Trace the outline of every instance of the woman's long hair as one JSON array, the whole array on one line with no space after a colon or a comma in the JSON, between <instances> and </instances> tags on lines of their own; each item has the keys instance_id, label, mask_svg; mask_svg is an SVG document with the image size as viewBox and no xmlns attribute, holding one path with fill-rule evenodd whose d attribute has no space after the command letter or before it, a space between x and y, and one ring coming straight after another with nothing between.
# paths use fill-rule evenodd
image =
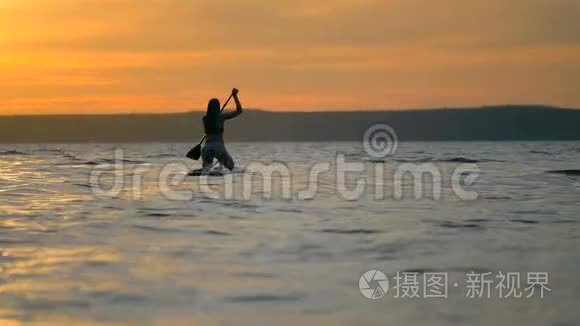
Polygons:
<instances>
[{"instance_id":1,"label":"woman's long hair","mask_svg":"<svg viewBox=\"0 0 580 326\"><path fill-rule=\"evenodd\" d=\"M206 126L212 128L212 129L217 128L218 128L218 123L220 112L221 105L220 104L219 100L214 98L209 101L205 117L204 118L204 122Z\"/></svg>"}]
</instances>

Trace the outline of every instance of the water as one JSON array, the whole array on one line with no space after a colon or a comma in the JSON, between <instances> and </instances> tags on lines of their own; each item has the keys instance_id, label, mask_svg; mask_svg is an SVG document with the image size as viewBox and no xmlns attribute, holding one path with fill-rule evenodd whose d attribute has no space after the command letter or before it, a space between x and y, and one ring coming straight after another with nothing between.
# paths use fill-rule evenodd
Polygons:
<instances>
[{"instance_id":1,"label":"water","mask_svg":"<svg viewBox=\"0 0 580 326\"><path fill-rule=\"evenodd\" d=\"M180 157L191 147L185 144L57 145L0 145L0 324L163 325L217 324L230 325L280 324L429 325L579 325L580 273L580 178L572 173L551 173L547 171L580 170L580 142L554 143L401 143L396 154L383 162L367 157L360 143L274 143L230 144L230 150L240 165L284 163L290 171L291 181L275 175L273 195L259 189L246 200L241 190L244 174L233 174L233 195L224 199L224 179L210 179L211 186L222 198L216 199L200 189L200 178L182 178L183 163L192 168L199 166ZM524 284L526 272L549 272L549 291L542 300L537 295L529 299L467 298L466 273L519 272ZM347 162L364 162L365 171L351 174L345 183L351 190L359 176L366 181L363 195L346 200L337 187L337 178L331 173L321 175L315 196L304 201L296 198L298 191L309 186L309 168L316 163L328 162L335 171L337 154L344 154ZM440 273L448 273L448 299L395 298L394 279L398 272ZM403 179L403 199L395 199L394 174L398 165L428 163L437 167L442 176L441 198L433 201L428 181L424 199L414 199L412 178ZM464 187L479 194L476 200L463 200L452 190L451 175L459 165L470 162L478 165L481 174L474 184ZM383 299L367 300L359 290L359 279L366 270L379 269L391 279L391 287ZM96 170L100 173L99 185L112 186L115 175L124 179L122 190L110 198L97 196L91 191L89 173ZM169 174L169 197L175 192L184 197L173 201L159 188L159 172L170 163ZM113 161L113 149L123 148L123 162ZM290 199L280 190L291 185ZM377 165L383 170L383 178L376 177Z\"/></svg>"}]
</instances>

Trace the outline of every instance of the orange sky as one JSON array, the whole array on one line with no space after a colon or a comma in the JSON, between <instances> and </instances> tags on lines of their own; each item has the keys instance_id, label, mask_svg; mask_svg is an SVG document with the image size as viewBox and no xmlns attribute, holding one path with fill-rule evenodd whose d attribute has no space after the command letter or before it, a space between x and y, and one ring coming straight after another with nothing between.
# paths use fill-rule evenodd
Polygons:
<instances>
[{"instance_id":1,"label":"orange sky","mask_svg":"<svg viewBox=\"0 0 580 326\"><path fill-rule=\"evenodd\" d=\"M170 112L203 108L210 97L226 98L231 87L241 88L240 96L247 107L288 110L408 108L517 103L548 104L580 108L580 1L568 0L275 0L0 0L0 114L147 112Z\"/></svg>"}]
</instances>

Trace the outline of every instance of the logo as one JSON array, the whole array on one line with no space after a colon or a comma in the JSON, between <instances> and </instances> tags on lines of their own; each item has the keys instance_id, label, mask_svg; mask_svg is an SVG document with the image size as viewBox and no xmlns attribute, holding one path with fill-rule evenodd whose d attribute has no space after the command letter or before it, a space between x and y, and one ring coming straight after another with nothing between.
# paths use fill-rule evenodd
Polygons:
<instances>
[{"instance_id":1,"label":"logo","mask_svg":"<svg viewBox=\"0 0 580 326\"><path fill-rule=\"evenodd\" d=\"M375 124L366 130L363 137L363 145L367 154L373 158L380 159L392 155L396 152L398 145L398 138L396 132L391 126L384 124Z\"/></svg>"},{"instance_id":2,"label":"logo","mask_svg":"<svg viewBox=\"0 0 580 326\"><path fill-rule=\"evenodd\" d=\"M383 272L376 270L371 270L364 273L361 277L359 281L359 288L362 294L368 299L376 300L381 298L385 296L389 288L389 282L387 276Z\"/></svg>"}]
</instances>

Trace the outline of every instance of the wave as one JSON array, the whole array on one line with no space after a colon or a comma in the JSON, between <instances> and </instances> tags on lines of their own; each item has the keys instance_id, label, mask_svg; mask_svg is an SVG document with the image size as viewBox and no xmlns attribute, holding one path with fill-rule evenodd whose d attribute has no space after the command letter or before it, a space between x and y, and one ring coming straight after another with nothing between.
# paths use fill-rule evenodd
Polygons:
<instances>
[{"instance_id":1,"label":"wave","mask_svg":"<svg viewBox=\"0 0 580 326\"><path fill-rule=\"evenodd\" d=\"M83 184L77 183L73 183L72 185L83 188L91 189L93 187L89 184Z\"/></svg>"},{"instance_id":2,"label":"wave","mask_svg":"<svg viewBox=\"0 0 580 326\"><path fill-rule=\"evenodd\" d=\"M163 154L154 154L144 156L147 158L176 158L180 156L175 154L161 153Z\"/></svg>"},{"instance_id":3,"label":"wave","mask_svg":"<svg viewBox=\"0 0 580 326\"><path fill-rule=\"evenodd\" d=\"M231 236L232 234L227 232L212 230L208 230L210 231L206 231L205 234L215 236Z\"/></svg>"},{"instance_id":4,"label":"wave","mask_svg":"<svg viewBox=\"0 0 580 326\"><path fill-rule=\"evenodd\" d=\"M562 149L557 151L551 152L540 150L530 150L529 153L533 154L552 155L559 155L573 153L580 153L580 148L565 148L567 149Z\"/></svg>"},{"instance_id":5,"label":"wave","mask_svg":"<svg viewBox=\"0 0 580 326\"><path fill-rule=\"evenodd\" d=\"M362 234L375 234L380 232L376 230L364 229L324 229L319 232L326 233L330 233L347 235Z\"/></svg>"},{"instance_id":6,"label":"wave","mask_svg":"<svg viewBox=\"0 0 580 326\"><path fill-rule=\"evenodd\" d=\"M65 153L64 153L61 155L65 158L67 158L73 160L80 160L79 158L71 154Z\"/></svg>"},{"instance_id":7,"label":"wave","mask_svg":"<svg viewBox=\"0 0 580 326\"><path fill-rule=\"evenodd\" d=\"M405 159L395 159L394 161L401 163L472 163L470 164L489 162L505 162L505 161L493 159L474 159L466 157L459 157L441 158L427 157L429 158ZM373 162L375 161L370 161Z\"/></svg>"},{"instance_id":8,"label":"wave","mask_svg":"<svg viewBox=\"0 0 580 326\"><path fill-rule=\"evenodd\" d=\"M148 225L135 225L134 227L142 230L154 232L162 232L167 233L180 232L181 230L173 228L167 228L159 227Z\"/></svg>"},{"instance_id":9,"label":"wave","mask_svg":"<svg viewBox=\"0 0 580 326\"><path fill-rule=\"evenodd\" d=\"M436 162L440 162L459 163L471 163L490 162L495 160L480 160L472 159L464 157L453 157L455 158L443 159L435 159L432 161Z\"/></svg>"},{"instance_id":10,"label":"wave","mask_svg":"<svg viewBox=\"0 0 580 326\"><path fill-rule=\"evenodd\" d=\"M297 301L302 300L305 296L305 294L299 293L282 293L278 294L274 293L255 293L257 294L234 295L223 298L223 301L231 302L246 303L271 302L278 302Z\"/></svg>"},{"instance_id":11,"label":"wave","mask_svg":"<svg viewBox=\"0 0 580 326\"><path fill-rule=\"evenodd\" d=\"M95 166L100 164L94 161L88 161L81 164L84 165L88 165Z\"/></svg>"},{"instance_id":12,"label":"wave","mask_svg":"<svg viewBox=\"0 0 580 326\"><path fill-rule=\"evenodd\" d=\"M508 196L482 196L482 199L491 200L511 200L512 198Z\"/></svg>"},{"instance_id":13,"label":"wave","mask_svg":"<svg viewBox=\"0 0 580 326\"><path fill-rule=\"evenodd\" d=\"M29 155L29 153L22 152L14 150L9 150L7 151L0 151L0 156L4 156L21 155Z\"/></svg>"},{"instance_id":14,"label":"wave","mask_svg":"<svg viewBox=\"0 0 580 326\"><path fill-rule=\"evenodd\" d=\"M480 230L484 228L479 224L475 223L461 223L449 221L446 221L439 224L440 227L451 229L467 229Z\"/></svg>"},{"instance_id":15,"label":"wave","mask_svg":"<svg viewBox=\"0 0 580 326\"><path fill-rule=\"evenodd\" d=\"M554 174L566 175L571 176L580 176L580 169L567 169L565 170L553 170L547 171L547 173Z\"/></svg>"},{"instance_id":16,"label":"wave","mask_svg":"<svg viewBox=\"0 0 580 326\"><path fill-rule=\"evenodd\" d=\"M572 153L580 153L580 148L567 148L565 149L560 152L561 154Z\"/></svg>"},{"instance_id":17,"label":"wave","mask_svg":"<svg viewBox=\"0 0 580 326\"><path fill-rule=\"evenodd\" d=\"M63 152L62 150L58 149L38 149L34 152L37 153L49 153L62 154Z\"/></svg>"},{"instance_id":18,"label":"wave","mask_svg":"<svg viewBox=\"0 0 580 326\"><path fill-rule=\"evenodd\" d=\"M81 164L86 165L91 165L112 164L146 164L149 162L135 160L131 160L125 159L121 160L109 159L98 159L100 160L91 161L87 161Z\"/></svg>"},{"instance_id":19,"label":"wave","mask_svg":"<svg viewBox=\"0 0 580 326\"><path fill-rule=\"evenodd\" d=\"M511 221L515 223L528 224L537 224L540 222L536 221L527 219L512 219Z\"/></svg>"},{"instance_id":20,"label":"wave","mask_svg":"<svg viewBox=\"0 0 580 326\"><path fill-rule=\"evenodd\" d=\"M151 212L153 213L148 213L145 215L149 217L160 218L169 217L173 216L171 214L161 213L157 213Z\"/></svg>"},{"instance_id":21,"label":"wave","mask_svg":"<svg viewBox=\"0 0 580 326\"><path fill-rule=\"evenodd\" d=\"M546 152L548 151L534 150L530 150L529 153L534 154L551 155L555 154L554 153Z\"/></svg>"}]
</instances>

